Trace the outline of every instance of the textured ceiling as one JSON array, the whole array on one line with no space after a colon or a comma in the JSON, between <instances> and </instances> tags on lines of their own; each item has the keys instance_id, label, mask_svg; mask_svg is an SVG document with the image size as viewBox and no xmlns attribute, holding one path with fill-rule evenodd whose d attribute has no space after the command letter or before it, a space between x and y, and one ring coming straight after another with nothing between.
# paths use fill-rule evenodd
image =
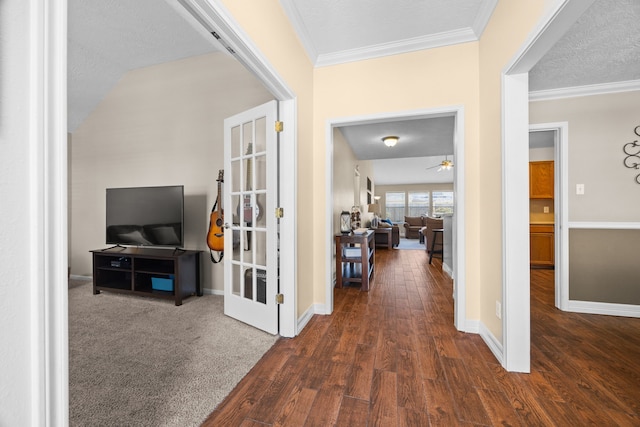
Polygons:
<instances>
[{"instance_id":1,"label":"textured ceiling","mask_svg":"<svg viewBox=\"0 0 640 427\"><path fill-rule=\"evenodd\" d=\"M608 83L640 80L640 0L596 0L593 4L554 47L539 61L529 74L530 90L534 91Z\"/></svg>"}]
</instances>

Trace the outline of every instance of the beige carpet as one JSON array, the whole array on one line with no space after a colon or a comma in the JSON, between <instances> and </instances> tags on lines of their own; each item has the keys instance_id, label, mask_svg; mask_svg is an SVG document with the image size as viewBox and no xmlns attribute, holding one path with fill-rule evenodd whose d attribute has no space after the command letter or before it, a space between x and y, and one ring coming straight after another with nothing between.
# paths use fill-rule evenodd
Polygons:
<instances>
[{"instance_id":1,"label":"beige carpet","mask_svg":"<svg viewBox=\"0 0 640 427\"><path fill-rule=\"evenodd\" d=\"M190 297L178 308L171 301L103 292L93 296L91 282L72 281L69 290L69 364L70 426L198 426L275 342L277 338L223 315L223 298L219 296Z\"/></svg>"}]
</instances>

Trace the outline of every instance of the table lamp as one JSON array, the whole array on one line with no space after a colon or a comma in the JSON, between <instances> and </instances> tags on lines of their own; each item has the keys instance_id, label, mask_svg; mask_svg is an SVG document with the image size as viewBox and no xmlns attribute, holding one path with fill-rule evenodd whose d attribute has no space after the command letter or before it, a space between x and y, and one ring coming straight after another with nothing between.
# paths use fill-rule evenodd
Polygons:
<instances>
[{"instance_id":1,"label":"table lamp","mask_svg":"<svg viewBox=\"0 0 640 427\"><path fill-rule=\"evenodd\" d=\"M373 213L373 217L371 221L371 227L373 228L377 228L378 224L378 216L380 213L380 205L378 204L369 204L368 207L368 212Z\"/></svg>"}]
</instances>

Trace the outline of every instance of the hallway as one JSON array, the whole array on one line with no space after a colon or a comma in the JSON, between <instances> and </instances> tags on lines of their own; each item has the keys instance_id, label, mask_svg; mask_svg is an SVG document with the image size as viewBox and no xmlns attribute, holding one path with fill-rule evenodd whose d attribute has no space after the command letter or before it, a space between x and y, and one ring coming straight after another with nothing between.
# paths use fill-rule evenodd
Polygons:
<instances>
[{"instance_id":1,"label":"hallway","mask_svg":"<svg viewBox=\"0 0 640 427\"><path fill-rule=\"evenodd\" d=\"M373 290L366 294L353 287L335 290L335 312L330 316L315 316L299 336L293 339L280 339L209 417L202 426L422 426L493 425L550 426L603 425L640 426L640 319L562 313L553 307L553 270L532 270L532 374L517 374L505 372L479 336L457 332L453 325L452 282L442 271L439 258L430 267L426 252L419 250L377 250Z\"/></svg>"}]
</instances>

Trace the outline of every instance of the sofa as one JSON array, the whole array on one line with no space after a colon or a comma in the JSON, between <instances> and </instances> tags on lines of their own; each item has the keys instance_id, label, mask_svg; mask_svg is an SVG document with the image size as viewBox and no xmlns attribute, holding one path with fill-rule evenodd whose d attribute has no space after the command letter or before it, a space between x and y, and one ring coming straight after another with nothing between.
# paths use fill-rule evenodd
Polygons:
<instances>
[{"instance_id":1,"label":"sofa","mask_svg":"<svg viewBox=\"0 0 640 427\"><path fill-rule=\"evenodd\" d=\"M424 242L426 251L429 252L431 247L433 236L433 229L443 229L443 219L439 218L425 217L425 227L420 231L424 236ZM437 250L434 248L434 253L442 250L442 241L443 237L442 233L436 234L436 246Z\"/></svg>"},{"instance_id":2,"label":"sofa","mask_svg":"<svg viewBox=\"0 0 640 427\"><path fill-rule=\"evenodd\" d=\"M428 218L424 216L416 217L408 216L404 216L405 237L408 239L420 239L420 230L426 226L426 218Z\"/></svg>"}]
</instances>

